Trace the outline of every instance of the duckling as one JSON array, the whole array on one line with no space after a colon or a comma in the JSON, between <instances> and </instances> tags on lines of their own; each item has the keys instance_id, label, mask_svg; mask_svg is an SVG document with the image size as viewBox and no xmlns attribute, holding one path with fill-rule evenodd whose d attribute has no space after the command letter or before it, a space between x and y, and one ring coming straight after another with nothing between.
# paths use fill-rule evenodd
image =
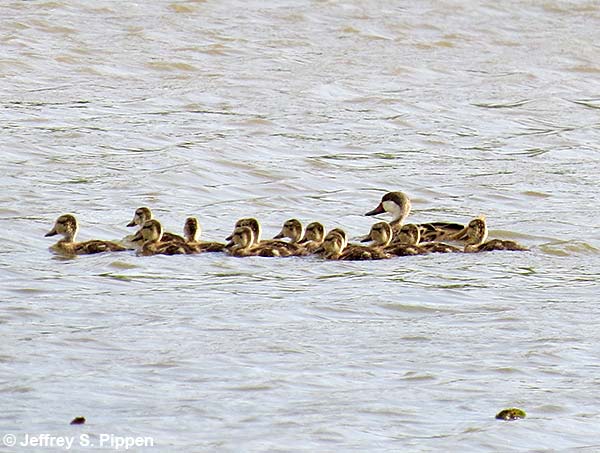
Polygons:
<instances>
[{"instance_id":1,"label":"duckling","mask_svg":"<svg viewBox=\"0 0 600 453\"><path fill-rule=\"evenodd\" d=\"M302 224L299 220L295 219L290 219L285 221L281 230L273 239L278 239L289 238L291 243L297 244L303 237L303 228Z\"/></svg>"},{"instance_id":2,"label":"duckling","mask_svg":"<svg viewBox=\"0 0 600 453\"><path fill-rule=\"evenodd\" d=\"M245 226L239 226L234 229L234 231L230 237L232 244L227 249L228 253L233 256L241 257L252 256L273 257L277 257L281 256L281 249L264 243L255 245L254 233L251 227Z\"/></svg>"},{"instance_id":3,"label":"duckling","mask_svg":"<svg viewBox=\"0 0 600 453\"><path fill-rule=\"evenodd\" d=\"M414 224L405 224L400 229L396 230L395 234L392 233L390 245L407 245L416 246L420 244L421 240L421 230L418 225ZM391 224L388 224L389 228L393 230Z\"/></svg>"},{"instance_id":4,"label":"duckling","mask_svg":"<svg viewBox=\"0 0 600 453\"><path fill-rule=\"evenodd\" d=\"M404 256L431 253L440 253L461 252L462 250L457 247L447 244L439 242L420 242L421 237L420 234L421 230L418 225L412 224L405 224L397 233L394 237L394 242L390 242L388 246L384 247L384 251L390 254L398 256ZM392 229L390 225L385 222L383 222L373 225L371 233L367 236L367 240L374 237L379 239L372 239L382 244L386 241L391 233Z\"/></svg>"},{"instance_id":5,"label":"duckling","mask_svg":"<svg viewBox=\"0 0 600 453\"><path fill-rule=\"evenodd\" d=\"M390 224L386 222L378 222L372 226L368 235L361 242L373 241L373 247L378 248L389 255L398 256L410 256L428 253L427 251L417 245L420 239L420 233L417 225L411 224L405 225L401 234L396 235L397 242L391 243L393 235L393 230Z\"/></svg>"},{"instance_id":6,"label":"duckling","mask_svg":"<svg viewBox=\"0 0 600 453\"><path fill-rule=\"evenodd\" d=\"M244 218L237 221L235 225L235 228L246 226L252 230L253 234L253 245L256 246L260 245L263 246L269 246L264 249L267 250L277 250L278 254L272 256L295 256L305 254L302 248L296 244L289 243L284 241L276 240L261 240L261 227L256 218ZM232 235L227 238L227 240L232 239ZM269 255L260 255L263 256L271 256Z\"/></svg>"},{"instance_id":7,"label":"duckling","mask_svg":"<svg viewBox=\"0 0 600 453\"><path fill-rule=\"evenodd\" d=\"M127 227L131 227L138 226L138 233L146 221L153 219L153 214L149 207L141 207L135 210L133 219L127 225ZM185 239L181 236L176 234L167 232L163 232L163 236L162 241L171 242L176 241L186 243ZM124 238L124 241L132 243L135 245L141 245L141 242L137 243L132 239L135 237L140 237L134 233L133 235L129 235Z\"/></svg>"},{"instance_id":8,"label":"duckling","mask_svg":"<svg viewBox=\"0 0 600 453\"><path fill-rule=\"evenodd\" d=\"M220 252L224 250L225 244L218 242L212 242L200 241L199 239L201 232L201 227L197 217L188 217L185 222L184 227L184 234L187 245L189 246L198 252Z\"/></svg>"},{"instance_id":9,"label":"duckling","mask_svg":"<svg viewBox=\"0 0 600 453\"><path fill-rule=\"evenodd\" d=\"M315 249L314 253L321 256L325 258L329 258L329 255L333 255L333 246L336 246L333 242L334 238L338 239L340 243L340 247L339 254L347 245L347 235L345 231L340 228L334 228L327 233L324 238L320 246ZM337 257L329 259L338 259Z\"/></svg>"},{"instance_id":10,"label":"duckling","mask_svg":"<svg viewBox=\"0 0 600 453\"><path fill-rule=\"evenodd\" d=\"M336 234L340 236L342 240L342 248L345 248L348 244L348 239L347 234L344 229L339 228L335 228L331 230L330 230L328 234Z\"/></svg>"},{"instance_id":11,"label":"duckling","mask_svg":"<svg viewBox=\"0 0 600 453\"><path fill-rule=\"evenodd\" d=\"M303 236L303 227L301 222L296 219L290 219L285 222L280 232L272 238L276 240L286 238L290 239L289 243L298 246L299 250L298 255L308 255L313 253L315 249L321 245L323 238L323 228L321 224L317 222L310 223L306 234ZM318 241L305 239L307 233L311 237L318 238L318 231L319 225L321 228L321 235Z\"/></svg>"},{"instance_id":12,"label":"duckling","mask_svg":"<svg viewBox=\"0 0 600 453\"><path fill-rule=\"evenodd\" d=\"M337 260L341 255L341 253L344 247L344 241L342 237L338 234L332 234L328 233L325 237L320 248L314 252L320 254L323 258L333 260Z\"/></svg>"},{"instance_id":13,"label":"duckling","mask_svg":"<svg viewBox=\"0 0 600 453\"><path fill-rule=\"evenodd\" d=\"M484 216L480 216L470 221L466 228L457 235L457 240L466 239L465 244L464 252L471 253L476 252L500 250L517 251L528 251L529 249L514 241L510 240L493 239L486 242L488 236L488 232L486 220Z\"/></svg>"},{"instance_id":14,"label":"duckling","mask_svg":"<svg viewBox=\"0 0 600 453\"><path fill-rule=\"evenodd\" d=\"M140 230L136 234L132 240L134 242L143 242L137 252L138 255L147 256L160 254L164 255L191 254L195 252L194 249L189 246L184 242L176 241L164 241L162 226L156 219L145 220Z\"/></svg>"},{"instance_id":15,"label":"duckling","mask_svg":"<svg viewBox=\"0 0 600 453\"><path fill-rule=\"evenodd\" d=\"M390 222L395 232L401 228L410 213L412 206L411 202L408 196L402 192L388 192L383 196L379 205L374 209L364 214L367 216L381 214L385 212L390 213L394 219ZM460 224L451 222L431 222L427 223L417 224L420 230L421 240L425 242L432 241L436 241L449 239L453 235L462 230L464 226Z\"/></svg>"},{"instance_id":16,"label":"duckling","mask_svg":"<svg viewBox=\"0 0 600 453\"><path fill-rule=\"evenodd\" d=\"M298 243L299 245L303 246L305 250L309 253L314 253L322 244L324 239L325 231L323 225L319 222L313 222L306 226L304 235Z\"/></svg>"},{"instance_id":17,"label":"duckling","mask_svg":"<svg viewBox=\"0 0 600 453\"><path fill-rule=\"evenodd\" d=\"M322 247L322 256L327 259L346 260L372 260L389 258L390 255L376 248L351 244L347 244L347 237L343 230L336 228L328 233L325 237Z\"/></svg>"},{"instance_id":18,"label":"duckling","mask_svg":"<svg viewBox=\"0 0 600 453\"><path fill-rule=\"evenodd\" d=\"M419 246L427 252L430 253L460 253L464 251L460 248L443 242L431 241L433 242L420 243Z\"/></svg>"},{"instance_id":19,"label":"duckling","mask_svg":"<svg viewBox=\"0 0 600 453\"><path fill-rule=\"evenodd\" d=\"M76 217L71 214L65 214L58 217L53 227L49 232L45 234L45 238L59 234L63 236L57 243L50 247L52 251L66 255L75 255L92 254L111 251L123 251L127 249L121 245L114 242L99 240L91 240L83 242L75 242L75 238L78 232L78 223Z\"/></svg>"},{"instance_id":20,"label":"duckling","mask_svg":"<svg viewBox=\"0 0 600 453\"><path fill-rule=\"evenodd\" d=\"M401 229L397 237L404 240L408 243L418 247L422 253L449 253L462 252L462 250L455 246L438 241L433 239L429 239L424 242L422 240L421 232L423 231L422 226L423 224L418 225L412 224L405 224ZM433 238L433 235L426 234L425 237ZM445 232L437 236L442 236L446 234Z\"/></svg>"},{"instance_id":21,"label":"duckling","mask_svg":"<svg viewBox=\"0 0 600 453\"><path fill-rule=\"evenodd\" d=\"M339 258L341 260L349 260L353 261L358 260L374 260L385 259L390 258L390 254L376 248L358 245L350 244L343 249L341 254Z\"/></svg>"}]
</instances>

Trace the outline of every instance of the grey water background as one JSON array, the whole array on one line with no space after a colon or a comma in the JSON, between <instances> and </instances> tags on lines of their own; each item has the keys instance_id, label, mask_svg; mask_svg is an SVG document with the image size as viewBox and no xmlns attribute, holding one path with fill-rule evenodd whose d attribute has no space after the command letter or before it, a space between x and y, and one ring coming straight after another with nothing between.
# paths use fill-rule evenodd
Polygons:
<instances>
[{"instance_id":1,"label":"grey water background","mask_svg":"<svg viewBox=\"0 0 600 453\"><path fill-rule=\"evenodd\" d=\"M584 1L480 2L462 1L173 1L124 2L100 1L8 1L0 4L1 205L0 307L0 434L90 435L96 445L100 434L153 437L155 446L133 451L600 451L600 382L598 178L600 171L600 5ZM180 232L186 215L199 216L206 240L224 239L239 216L256 216L271 237L289 217L343 227L354 237L365 234L374 220L364 216L388 190L403 190L413 198L412 221L452 220L461 222L485 214L493 237L514 239L531 247L531 252L420 256L376 262L324 262L315 258L237 259L221 255L136 257L133 253L94 255L64 261L48 253L53 238L43 238L59 214L72 211L80 221L79 239L124 237L136 207L150 205L168 230ZM524 409L529 417L516 423L495 421L496 411L514 406ZM59 448L4 447L4 451L63 451ZM84 426L67 425L78 414L88 418Z\"/></svg>"}]
</instances>

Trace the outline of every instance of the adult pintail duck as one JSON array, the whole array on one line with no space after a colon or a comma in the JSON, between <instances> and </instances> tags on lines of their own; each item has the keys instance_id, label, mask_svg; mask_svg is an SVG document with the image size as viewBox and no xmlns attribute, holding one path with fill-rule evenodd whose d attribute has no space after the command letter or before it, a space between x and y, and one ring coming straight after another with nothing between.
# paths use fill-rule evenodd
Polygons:
<instances>
[{"instance_id":1,"label":"adult pintail duck","mask_svg":"<svg viewBox=\"0 0 600 453\"><path fill-rule=\"evenodd\" d=\"M500 250L517 251L527 251L529 249L511 240L506 240L494 239L487 241L488 231L486 220L483 215L470 221L468 225L461 232L456 235L455 239L465 241L464 252L476 252Z\"/></svg>"},{"instance_id":2,"label":"adult pintail duck","mask_svg":"<svg viewBox=\"0 0 600 453\"><path fill-rule=\"evenodd\" d=\"M144 222L141 228L136 234L132 240L134 242L143 242L136 254L146 256L162 254L163 255L191 254L196 252L184 242L178 241L167 241L163 240L163 232L161 223L155 219L151 219Z\"/></svg>"},{"instance_id":3,"label":"adult pintail duck","mask_svg":"<svg viewBox=\"0 0 600 453\"><path fill-rule=\"evenodd\" d=\"M255 243L254 233L251 227L247 226L237 226L231 236L231 245L228 244L227 251L230 255L240 257L254 256L271 257L290 256L286 249L282 249L272 245L267 242Z\"/></svg>"},{"instance_id":4,"label":"adult pintail duck","mask_svg":"<svg viewBox=\"0 0 600 453\"><path fill-rule=\"evenodd\" d=\"M65 214L58 217L53 227L49 232L45 234L45 238L59 234L63 236L57 243L50 247L51 251L67 255L75 255L92 254L111 251L123 251L127 249L121 245L114 242L101 240L91 240L83 242L75 242L75 238L78 232L78 223L76 217L71 214Z\"/></svg>"},{"instance_id":5,"label":"adult pintail duck","mask_svg":"<svg viewBox=\"0 0 600 453\"><path fill-rule=\"evenodd\" d=\"M141 245L141 242L136 243L133 239L135 236L139 237L136 233L140 231L145 222L154 218L151 210L147 207L140 207L135 210L134 216L132 220L127 224L127 227L133 227L138 226L138 231L132 235L129 235L124 238L124 241L132 243L135 245ZM177 241L182 242L186 242L182 236L176 234L163 231L162 241L170 242Z\"/></svg>"},{"instance_id":6,"label":"adult pintail duck","mask_svg":"<svg viewBox=\"0 0 600 453\"><path fill-rule=\"evenodd\" d=\"M220 252L224 250L225 244L220 242L200 241L201 229L200 223L196 217L188 217L185 222L184 227L184 233L186 244L198 252Z\"/></svg>"},{"instance_id":7,"label":"adult pintail duck","mask_svg":"<svg viewBox=\"0 0 600 453\"><path fill-rule=\"evenodd\" d=\"M324 239L325 234L325 230L323 225L319 222L313 222L306 226L303 238L297 243L310 253L314 253L322 244Z\"/></svg>"},{"instance_id":8,"label":"adult pintail duck","mask_svg":"<svg viewBox=\"0 0 600 453\"><path fill-rule=\"evenodd\" d=\"M402 192L388 192L383 196L379 205L374 209L366 213L366 216L381 214L386 212L394 216L390 224L395 232L401 229L406 219L410 213L412 205L408 196ZM428 223L417 224L420 230L421 241L425 242L445 240L449 239L464 228L464 225L451 222L432 222Z\"/></svg>"},{"instance_id":9,"label":"adult pintail duck","mask_svg":"<svg viewBox=\"0 0 600 453\"><path fill-rule=\"evenodd\" d=\"M267 256L268 251L277 250L277 254L272 256L295 256L305 254L303 249L298 245L279 240L261 240L262 229L260 223L254 218L244 218L238 220L235 225L235 228L243 227L247 227L251 229L253 234L253 246L264 246L265 254L260 256ZM227 240L231 240L233 235L232 235L227 238Z\"/></svg>"}]
</instances>

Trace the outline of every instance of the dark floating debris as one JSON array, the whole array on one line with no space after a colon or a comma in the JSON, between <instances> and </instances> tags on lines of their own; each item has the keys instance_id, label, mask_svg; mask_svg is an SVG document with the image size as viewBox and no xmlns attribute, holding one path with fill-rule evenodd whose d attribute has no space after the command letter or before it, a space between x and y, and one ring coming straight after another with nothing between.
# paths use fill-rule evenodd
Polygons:
<instances>
[{"instance_id":1,"label":"dark floating debris","mask_svg":"<svg viewBox=\"0 0 600 453\"><path fill-rule=\"evenodd\" d=\"M496 414L495 418L501 420L513 420L522 419L526 417L526 413L522 410L517 408L508 408L510 409L505 409Z\"/></svg>"},{"instance_id":2,"label":"dark floating debris","mask_svg":"<svg viewBox=\"0 0 600 453\"><path fill-rule=\"evenodd\" d=\"M85 423L86 421L85 417L81 416L76 416L70 423L70 425L80 425Z\"/></svg>"}]
</instances>

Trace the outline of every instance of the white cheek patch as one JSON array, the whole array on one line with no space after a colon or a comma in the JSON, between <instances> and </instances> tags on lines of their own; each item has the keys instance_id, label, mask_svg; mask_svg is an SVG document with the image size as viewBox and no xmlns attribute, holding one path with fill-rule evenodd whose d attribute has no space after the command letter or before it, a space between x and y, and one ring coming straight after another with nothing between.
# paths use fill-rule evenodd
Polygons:
<instances>
[{"instance_id":1,"label":"white cheek patch","mask_svg":"<svg viewBox=\"0 0 600 453\"><path fill-rule=\"evenodd\" d=\"M399 214L400 213L400 209L398 205L394 202L390 201L383 201L382 205L385 211L395 216Z\"/></svg>"}]
</instances>

